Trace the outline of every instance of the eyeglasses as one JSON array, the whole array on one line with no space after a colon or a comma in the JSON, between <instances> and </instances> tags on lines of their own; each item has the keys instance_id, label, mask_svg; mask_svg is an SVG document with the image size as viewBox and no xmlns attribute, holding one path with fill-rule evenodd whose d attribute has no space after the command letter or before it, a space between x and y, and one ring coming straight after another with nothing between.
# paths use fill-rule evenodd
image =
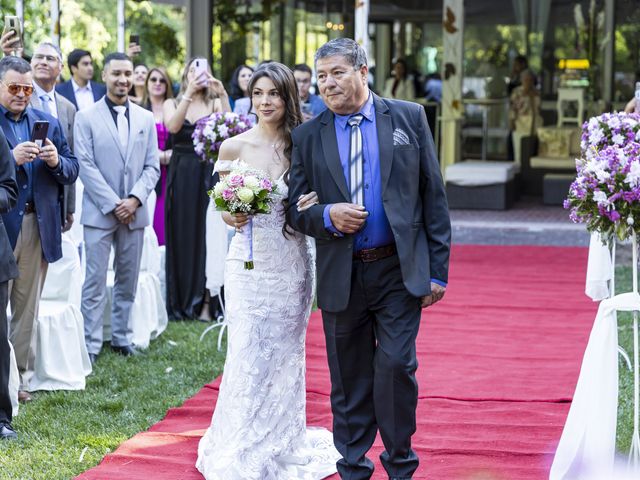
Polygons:
<instances>
[{"instance_id":1,"label":"eyeglasses","mask_svg":"<svg viewBox=\"0 0 640 480\"><path fill-rule=\"evenodd\" d=\"M166 82L166 80L164 78L160 77L150 77L149 80L149 82L154 83L158 83L165 84Z\"/></svg>"},{"instance_id":2,"label":"eyeglasses","mask_svg":"<svg viewBox=\"0 0 640 480\"><path fill-rule=\"evenodd\" d=\"M36 54L34 55L33 56L33 60L40 61L45 60L49 63L59 62L59 58L55 56L50 55Z\"/></svg>"},{"instance_id":3,"label":"eyeglasses","mask_svg":"<svg viewBox=\"0 0 640 480\"><path fill-rule=\"evenodd\" d=\"M2 82L1 83L7 87L8 92L12 95L18 95L21 89L25 95L28 96L32 94L34 89L32 85L13 83L9 84Z\"/></svg>"}]
</instances>

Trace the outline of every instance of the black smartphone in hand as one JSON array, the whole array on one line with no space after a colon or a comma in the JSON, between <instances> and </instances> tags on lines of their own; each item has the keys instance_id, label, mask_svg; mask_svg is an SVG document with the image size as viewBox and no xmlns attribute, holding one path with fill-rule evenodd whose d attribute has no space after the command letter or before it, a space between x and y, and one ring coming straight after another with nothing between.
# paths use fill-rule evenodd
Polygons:
<instances>
[{"instance_id":1,"label":"black smartphone in hand","mask_svg":"<svg viewBox=\"0 0 640 480\"><path fill-rule=\"evenodd\" d=\"M138 34L130 34L129 39L129 43L132 44L132 43L138 45L139 47L140 43L140 39Z\"/></svg>"},{"instance_id":2,"label":"black smartphone in hand","mask_svg":"<svg viewBox=\"0 0 640 480\"><path fill-rule=\"evenodd\" d=\"M33 125L31 136L31 141L37 144L40 149L44 146L48 131L49 122L45 120L37 120Z\"/></svg>"}]
</instances>

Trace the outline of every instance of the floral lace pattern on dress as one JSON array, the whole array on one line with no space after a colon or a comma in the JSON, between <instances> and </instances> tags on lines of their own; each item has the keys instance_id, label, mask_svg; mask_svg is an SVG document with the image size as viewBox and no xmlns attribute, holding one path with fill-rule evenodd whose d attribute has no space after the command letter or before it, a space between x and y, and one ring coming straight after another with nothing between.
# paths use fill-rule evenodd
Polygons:
<instances>
[{"instance_id":1,"label":"floral lace pattern on dress","mask_svg":"<svg viewBox=\"0 0 640 480\"><path fill-rule=\"evenodd\" d=\"M305 335L314 290L315 272L312 247L306 237L296 232L285 237L282 232L285 214L282 200L287 196L287 184L280 178L271 213L254 216L253 222L254 270L245 270L241 249L235 236L231 243L225 269L226 319L228 326L228 348L221 387L211 425L200 442L196 466L207 480L315 480L324 478L336 472L336 461L341 457L333 445L332 434L323 428L306 428Z\"/></svg>"}]
</instances>

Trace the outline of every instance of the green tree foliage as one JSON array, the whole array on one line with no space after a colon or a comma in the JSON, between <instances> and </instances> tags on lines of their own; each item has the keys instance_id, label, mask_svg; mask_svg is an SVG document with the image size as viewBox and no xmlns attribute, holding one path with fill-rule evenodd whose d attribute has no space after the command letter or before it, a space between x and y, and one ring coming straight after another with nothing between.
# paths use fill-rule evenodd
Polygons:
<instances>
[{"instance_id":1,"label":"green tree foliage","mask_svg":"<svg viewBox=\"0 0 640 480\"><path fill-rule=\"evenodd\" d=\"M125 6L126 32L125 41L127 45L130 33L139 34L142 53L134 59L136 63L144 63L149 66L165 66L174 79L180 75L183 67L186 47L185 24L185 15L182 8L145 1L127 0ZM91 52L96 64L96 77L99 78L102 61L107 53L117 50L117 14L115 1L93 0L60 0L60 23L61 49L65 56L75 48L82 48ZM42 41L50 39L50 19L49 2L40 0L24 0L24 27L26 52L30 53L33 47ZM5 14L15 14L15 0L0 0L0 10Z\"/></svg>"}]
</instances>

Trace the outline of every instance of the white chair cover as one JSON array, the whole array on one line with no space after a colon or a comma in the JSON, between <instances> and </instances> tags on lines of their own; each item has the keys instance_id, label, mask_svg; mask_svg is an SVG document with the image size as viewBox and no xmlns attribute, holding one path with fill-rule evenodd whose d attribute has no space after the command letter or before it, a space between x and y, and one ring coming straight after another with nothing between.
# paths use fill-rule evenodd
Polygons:
<instances>
[{"instance_id":1,"label":"white chair cover","mask_svg":"<svg viewBox=\"0 0 640 480\"><path fill-rule=\"evenodd\" d=\"M71 228L68 232L72 239L75 245L78 247L83 243L83 227L80 222L82 210L82 206L84 187L80 177L78 177L75 183L76 200L74 218L74 222Z\"/></svg>"},{"instance_id":2,"label":"white chair cover","mask_svg":"<svg viewBox=\"0 0 640 480\"><path fill-rule=\"evenodd\" d=\"M224 274L225 262L228 246L228 229L222 218L222 213L216 210L213 200L210 199L206 215L206 263L205 267L206 277L206 287L210 292L212 296L220 293L220 290L224 283Z\"/></svg>"},{"instance_id":3,"label":"white chair cover","mask_svg":"<svg viewBox=\"0 0 640 480\"><path fill-rule=\"evenodd\" d=\"M85 388L85 376L92 372L84 338L84 323L80 309L83 272L77 247L70 232L62 234L62 247L63 257L49 266L39 305L39 312L35 327L36 349L34 375L29 382L29 390L80 390Z\"/></svg>"},{"instance_id":4,"label":"white chair cover","mask_svg":"<svg viewBox=\"0 0 640 480\"><path fill-rule=\"evenodd\" d=\"M616 311L629 311L640 310L640 294L631 292L618 295L602 301L585 351L578 381L569 413L555 456L550 474L550 480L584 479L596 471L600 478L616 478L613 473L615 454L616 430L618 398L618 339Z\"/></svg>"},{"instance_id":5,"label":"white chair cover","mask_svg":"<svg viewBox=\"0 0 640 480\"><path fill-rule=\"evenodd\" d=\"M78 307L71 303L60 301L45 301L40 302L39 314L36 326L36 360L34 370L34 374L29 383L29 390L83 390L85 386L85 377L90 374L92 370L84 339L84 324L82 315Z\"/></svg>"},{"instance_id":6,"label":"white chair cover","mask_svg":"<svg viewBox=\"0 0 640 480\"><path fill-rule=\"evenodd\" d=\"M161 254L157 236L152 226L145 227L140 270L142 272L148 272L158 277L161 275Z\"/></svg>"},{"instance_id":7,"label":"white chair cover","mask_svg":"<svg viewBox=\"0 0 640 480\"><path fill-rule=\"evenodd\" d=\"M19 407L18 394L20 381L19 377L19 373L15 356L14 350L12 344L8 341L10 350L10 366L9 383L8 388L11 401L12 409L12 416L14 417L18 415L19 411Z\"/></svg>"},{"instance_id":8,"label":"white chair cover","mask_svg":"<svg viewBox=\"0 0 640 480\"><path fill-rule=\"evenodd\" d=\"M81 292L84 279L84 273L81 264L78 249L70 232L62 233L62 251L63 255L61 259L49 265L41 296L41 300L62 301L67 301L79 307L81 302Z\"/></svg>"},{"instance_id":9,"label":"white chair cover","mask_svg":"<svg viewBox=\"0 0 640 480\"><path fill-rule=\"evenodd\" d=\"M586 295L596 302L610 297L612 293L612 289L613 271L613 263L611 253L608 247L602 243L600 234L596 232L591 234L589 251L585 290Z\"/></svg>"}]
</instances>

